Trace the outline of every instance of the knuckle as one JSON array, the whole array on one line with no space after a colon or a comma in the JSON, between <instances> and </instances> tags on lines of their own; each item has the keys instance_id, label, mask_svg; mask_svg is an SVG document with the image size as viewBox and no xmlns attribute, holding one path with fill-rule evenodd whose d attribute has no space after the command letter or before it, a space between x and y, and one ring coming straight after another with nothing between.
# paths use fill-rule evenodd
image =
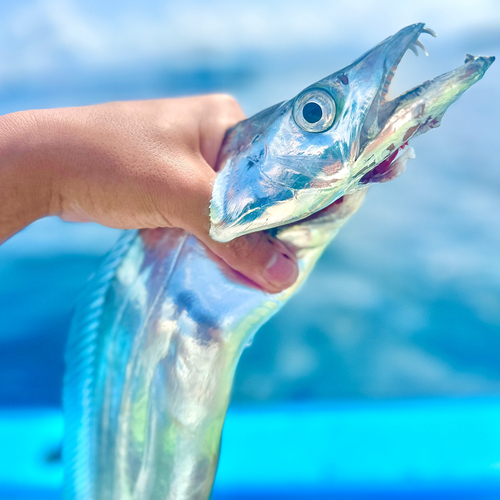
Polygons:
<instances>
[{"instance_id":1,"label":"knuckle","mask_svg":"<svg viewBox=\"0 0 500 500\"><path fill-rule=\"evenodd\" d=\"M237 106L238 104L235 98L231 95L227 93L217 93L211 95L212 100L218 104L222 105L231 106Z\"/></svg>"},{"instance_id":2,"label":"knuckle","mask_svg":"<svg viewBox=\"0 0 500 500\"><path fill-rule=\"evenodd\" d=\"M244 114L237 100L233 96L229 94L222 93L220 94L213 94L208 97L210 97L211 105L218 109L221 114L231 118L241 119Z\"/></svg>"}]
</instances>

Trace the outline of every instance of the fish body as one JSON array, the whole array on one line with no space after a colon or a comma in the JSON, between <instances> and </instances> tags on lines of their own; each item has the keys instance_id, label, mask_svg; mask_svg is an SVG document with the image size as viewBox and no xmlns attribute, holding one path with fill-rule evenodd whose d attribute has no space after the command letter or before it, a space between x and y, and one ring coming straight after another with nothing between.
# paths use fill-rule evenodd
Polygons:
<instances>
[{"instance_id":1,"label":"fish body","mask_svg":"<svg viewBox=\"0 0 500 500\"><path fill-rule=\"evenodd\" d=\"M409 155L398 154L410 138L437 125L448 105L484 74L492 58L472 58L461 68L427 83L388 103L383 103L385 83L391 69L426 29L422 24L405 28L343 70L307 88L292 100L275 106L239 124L228 132L218 160L221 170L214 188L211 210L212 236L222 242L256 230L267 230L296 253L300 275L295 285L276 295L266 293L233 271L193 236L179 229L157 229L126 232L91 280L75 314L67 348L64 404L66 428L64 446L65 500L204 500L209 498L217 468L221 436L235 371L242 352L258 330L300 287L331 240L360 205L369 184L393 178L403 170Z\"/></svg>"},{"instance_id":2,"label":"fish body","mask_svg":"<svg viewBox=\"0 0 500 500\"><path fill-rule=\"evenodd\" d=\"M226 265L213 257L196 238L181 230L171 229L144 230L126 234L90 286L97 293L87 292L88 302L75 316L74 328L86 333L82 336L72 335L68 348L65 403L66 419L70 421L65 442L65 461L69 474L65 498L99 499L206 499L210 494L217 466L221 433L236 367L242 351L262 324L278 311L309 273L327 242L317 222L309 227L283 230L282 241L297 239L300 244L300 278L294 286L279 294L272 295L248 284ZM359 206L364 193L359 193L337 205L328 222L331 236Z\"/></svg>"}]
</instances>

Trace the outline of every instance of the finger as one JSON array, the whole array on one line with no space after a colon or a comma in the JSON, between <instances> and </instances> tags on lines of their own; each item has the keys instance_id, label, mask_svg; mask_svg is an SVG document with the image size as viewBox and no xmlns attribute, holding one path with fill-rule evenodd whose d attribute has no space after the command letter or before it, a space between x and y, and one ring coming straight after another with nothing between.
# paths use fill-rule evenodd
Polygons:
<instances>
[{"instance_id":1,"label":"finger","mask_svg":"<svg viewBox=\"0 0 500 500\"><path fill-rule=\"evenodd\" d=\"M225 261L228 265L248 278L265 290L271 293L278 293L292 285L298 277L298 265L294 254L282 243L264 232L258 232L239 237L227 243L219 243L204 235L198 237L216 254Z\"/></svg>"},{"instance_id":2,"label":"finger","mask_svg":"<svg viewBox=\"0 0 500 500\"><path fill-rule=\"evenodd\" d=\"M205 176L199 176L197 181L191 183L189 197L185 201L180 225L184 229L194 234L212 251L232 268L245 276L263 289L271 293L277 293L291 286L296 280L298 276L298 267L297 260L293 252L282 243L265 232L252 233L235 239L226 243L215 242L209 235L210 226L209 215L209 209L213 183L216 175L207 165L204 170Z\"/></svg>"}]
</instances>

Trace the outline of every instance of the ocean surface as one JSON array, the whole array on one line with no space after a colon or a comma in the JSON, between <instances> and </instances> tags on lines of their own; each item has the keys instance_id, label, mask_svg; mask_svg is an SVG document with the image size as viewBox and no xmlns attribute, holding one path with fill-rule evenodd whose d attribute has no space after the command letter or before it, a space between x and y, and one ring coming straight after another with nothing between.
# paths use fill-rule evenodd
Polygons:
<instances>
[{"instance_id":1,"label":"ocean surface","mask_svg":"<svg viewBox=\"0 0 500 500\"><path fill-rule=\"evenodd\" d=\"M500 387L500 169L497 150L500 109L500 65L495 63L484 78L449 109L440 128L413 141L417 156L401 179L372 188L363 207L329 248L305 287L284 309L259 332L252 348L245 351L236 379L233 401L448 396L498 393ZM138 99L224 91L236 95L249 115L293 95L307 85L340 68L398 28L422 18L441 35L437 40L423 36L431 57L406 55L393 82L394 95L461 64L465 54L500 54L499 9L469 9L469 19L458 17L452 23L423 5L416 17L385 1L394 13L381 25L369 21L370 8L366 8L365 21L350 19L352 29L339 23L339 14L323 1L306 8L299 3L257 2L251 10L225 2L146 2L139 12L132 4L114 2L24 1L8 6L0 41L0 109L4 112L33 108L89 104L120 99ZM78 293L120 232L90 224L72 224L49 218L32 225L0 247L0 405L59 405L63 368L62 355L70 318ZM328 30L324 18L331 16L334 26Z\"/></svg>"},{"instance_id":2,"label":"ocean surface","mask_svg":"<svg viewBox=\"0 0 500 500\"><path fill-rule=\"evenodd\" d=\"M484 78L448 110L441 127L413 141L417 156L403 176L393 182L371 188L364 205L333 242L300 292L258 333L252 346L245 351L237 372L233 398L234 405L286 404L327 402L478 397L500 395L500 163L498 151L500 104L500 62L495 62ZM439 38L421 37L431 57L405 55L390 91L395 95L461 64L467 53L500 56L500 4L484 0L473 3L423 0L415 4L359 1L342 4L324 1L301 2L281 0L245 2L212 1L161 2L154 0L139 3L124 1L24 0L0 5L0 112L5 113L23 109L83 105L114 100L154 98L227 91L237 97L248 115L293 96L309 84L341 68L374 45L407 24L422 21L439 33ZM49 217L31 225L0 247L0 408L60 408L64 346L74 305L84 284L121 232L93 224L68 223Z\"/></svg>"}]
</instances>

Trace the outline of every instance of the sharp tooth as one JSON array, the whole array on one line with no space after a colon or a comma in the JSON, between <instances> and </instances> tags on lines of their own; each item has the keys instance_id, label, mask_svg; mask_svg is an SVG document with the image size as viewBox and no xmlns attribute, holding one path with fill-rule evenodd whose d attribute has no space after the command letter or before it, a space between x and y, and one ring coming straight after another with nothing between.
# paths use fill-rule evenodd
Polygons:
<instances>
[{"instance_id":1,"label":"sharp tooth","mask_svg":"<svg viewBox=\"0 0 500 500\"><path fill-rule=\"evenodd\" d=\"M418 57L418 51L416 47L415 43L412 42L409 46L408 48Z\"/></svg>"},{"instance_id":2,"label":"sharp tooth","mask_svg":"<svg viewBox=\"0 0 500 500\"><path fill-rule=\"evenodd\" d=\"M426 33L434 37L435 38L437 37L437 33L433 30L429 28L425 27L422 30L423 33Z\"/></svg>"},{"instance_id":3,"label":"sharp tooth","mask_svg":"<svg viewBox=\"0 0 500 500\"><path fill-rule=\"evenodd\" d=\"M415 43L416 43L416 45L420 47L423 51L426 56L428 56L429 55L425 48L425 46L417 39Z\"/></svg>"}]
</instances>

